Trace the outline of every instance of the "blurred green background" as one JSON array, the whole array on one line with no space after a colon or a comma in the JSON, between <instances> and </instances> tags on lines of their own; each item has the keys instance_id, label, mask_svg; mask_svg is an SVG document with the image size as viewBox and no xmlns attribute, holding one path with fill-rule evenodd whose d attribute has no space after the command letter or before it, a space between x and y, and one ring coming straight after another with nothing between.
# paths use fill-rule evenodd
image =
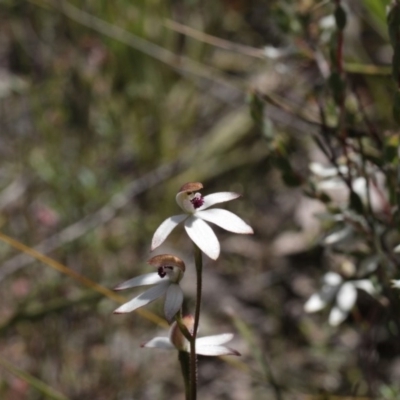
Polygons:
<instances>
[{"instance_id":1,"label":"blurred green background","mask_svg":"<svg viewBox=\"0 0 400 400\"><path fill-rule=\"evenodd\" d=\"M292 0L89 0L83 1L1 0L0 9L0 231L44 253L95 282L109 288L140 273L152 272L145 262L149 258L152 233L167 216L179 213L174 197L181 185L189 181L201 181L205 187L203 194L229 190L243 192L243 199L225 206L253 225L255 237L241 237L216 229L223 250L217 263L206 259L201 335L235 332L234 346L243 354L237 366L218 359L199 359L199 399L279 399L300 399L399 398L400 359L398 349L378 347L379 340L353 319L340 328L327 327L325 314L310 317L303 312L303 303L315 289L317 280L329 261L319 245L320 229L313 216L322 206L304 196L297 186L308 175L308 162L319 157L311 140L320 116L312 95L325 95L327 112L334 105L327 92L323 65L329 65L329 46L332 30L333 1ZM118 303L0 242L0 357L71 399L183 399L183 386L176 357L166 352L140 349L140 343L166 330L137 314L112 315ZM358 0L345 3L348 22L345 32L345 65L351 87L357 88L369 117L381 130L393 129L391 98L394 88L390 75L391 49L388 40L385 9L388 0ZM32 386L29 378L18 377L0 362L0 398L6 400L59 398ZM158 252L170 252L186 260L188 271L184 285L190 312L194 295L194 279L190 241L179 227ZM159 315L163 309L160 300L148 308ZM361 113L354 111L353 126L358 127Z\"/></svg>"}]
</instances>

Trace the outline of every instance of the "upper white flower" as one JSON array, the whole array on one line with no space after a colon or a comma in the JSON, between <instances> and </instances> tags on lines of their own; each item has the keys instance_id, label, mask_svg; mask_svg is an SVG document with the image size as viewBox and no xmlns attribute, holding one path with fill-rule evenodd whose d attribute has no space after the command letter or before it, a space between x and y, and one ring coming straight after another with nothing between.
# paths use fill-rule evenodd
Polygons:
<instances>
[{"instance_id":1,"label":"upper white flower","mask_svg":"<svg viewBox=\"0 0 400 400\"><path fill-rule=\"evenodd\" d=\"M196 339L196 354L208 356L235 355L240 355L240 353L235 350L222 345L233 339L233 334L228 333L218 335L208 336ZM183 335L175 321L171 326L169 334L169 337L156 337L147 342L143 343L141 347L151 348L172 349L176 349L180 351L190 352L190 345L188 340ZM193 333L194 317L190 315L183 318L183 322L191 334Z\"/></svg>"},{"instance_id":2,"label":"upper white flower","mask_svg":"<svg viewBox=\"0 0 400 400\"><path fill-rule=\"evenodd\" d=\"M329 325L336 326L344 321L356 302L357 296L357 289L361 289L372 295L376 293L375 289L371 282L367 279L355 280L344 282L342 277L338 274L333 272L329 272L324 275L322 289L318 292L313 294L304 305L305 312L316 312L321 310L334 301L335 303L332 308L329 317Z\"/></svg>"},{"instance_id":3,"label":"upper white flower","mask_svg":"<svg viewBox=\"0 0 400 400\"><path fill-rule=\"evenodd\" d=\"M180 223L184 221L184 227L191 240L207 255L214 260L217 259L220 253L220 244L214 232L205 221L213 223L231 232L243 234L253 234L253 229L240 218L231 212L219 208L209 209L208 208L218 203L229 201L241 196L233 192L221 192L208 195L204 197L196 191L204 188L200 182L183 184L175 199L185 213L167 218L158 228L154 234L152 241L151 249L153 250L162 244L174 228Z\"/></svg>"},{"instance_id":4,"label":"upper white flower","mask_svg":"<svg viewBox=\"0 0 400 400\"><path fill-rule=\"evenodd\" d=\"M114 290L122 290L134 287L150 285L156 285L124 304L115 310L114 313L127 313L139 308L155 300L165 294L165 298L164 311L166 319L170 322L181 308L183 300L183 293L179 285L179 283L183 277L185 269L185 265L183 261L177 257L172 255L165 254L158 255L148 260L148 263L158 268L158 273L153 273L145 274L129 280L118 285Z\"/></svg>"}]
</instances>

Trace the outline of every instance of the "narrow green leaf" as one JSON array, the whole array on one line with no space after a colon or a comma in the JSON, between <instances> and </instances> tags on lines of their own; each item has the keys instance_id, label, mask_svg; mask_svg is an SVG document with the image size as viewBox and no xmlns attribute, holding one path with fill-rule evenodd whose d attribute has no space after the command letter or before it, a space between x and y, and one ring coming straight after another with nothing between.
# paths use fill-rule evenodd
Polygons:
<instances>
[{"instance_id":1,"label":"narrow green leaf","mask_svg":"<svg viewBox=\"0 0 400 400\"><path fill-rule=\"evenodd\" d=\"M334 15L335 19L337 28L340 30L342 30L345 28L347 20L346 14L343 8L339 5L338 7L337 5Z\"/></svg>"},{"instance_id":2,"label":"narrow green leaf","mask_svg":"<svg viewBox=\"0 0 400 400\"><path fill-rule=\"evenodd\" d=\"M358 194L356 192L352 191L350 195L350 207L354 210L360 214L363 214L364 210L363 202L362 201Z\"/></svg>"},{"instance_id":3,"label":"narrow green leaf","mask_svg":"<svg viewBox=\"0 0 400 400\"><path fill-rule=\"evenodd\" d=\"M345 82L338 72L332 72L332 73L329 78L329 85L332 91L334 100L336 104L341 104L345 94Z\"/></svg>"},{"instance_id":4,"label":"narrow green leaf","mask_svg":"<svg viewBox=\"0 0 400 400\"><path fill-rule=\"evenodd\" d=\"M400 124L400 90L397 90L394 96L393 103L393 117L398 124Z\"/></svg>"}]
</instances>

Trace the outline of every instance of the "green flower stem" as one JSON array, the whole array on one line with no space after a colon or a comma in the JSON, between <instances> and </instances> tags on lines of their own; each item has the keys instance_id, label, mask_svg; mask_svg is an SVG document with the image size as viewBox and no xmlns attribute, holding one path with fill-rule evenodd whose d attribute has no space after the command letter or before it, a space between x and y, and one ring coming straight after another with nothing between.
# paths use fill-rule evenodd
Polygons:
<instances>
[{"instance_id":1,"label":"green flower stem","mask_svg":"<svg viewBox=\"0 0 400 400\"><path fill-rule=\"evenodd\" d=\"M191 396L190 375L190 358L189 353L188 353L184 351L179 351L178 353L178 357L180 364L185 387L185 399L187 400L191 400Z\"/></svg>"},{"instance_id":2,"label":"green flower stem","mask_svg":"<svg viewBox=\"0 0 400 400\"><path fill-rule=\"evenodd\" d=\"M197 359L195 345L195 338L192 337L192 338L190 342L190 400L196 400L197 396Z\"/></svg>"},{"instance_id":3,"label":"green flower stem","mask_svg":"<svg viewBox=\"0 0 400 400\"><path fill-rule=\"evenodd\" d=\"M180 363L181 369L185 387L185 400L192 400L191 391L192 391L191 384L191 376L190 372L192 368L191 363L191 358L188 352L184 351L179 351L178 355L178 359ZM192 336L188 329L185 325L182 320L182 311L181 309L175 317L176 322L183 336L189 341L190 345L192 341Z\"/></svg>"},{"instance_id":4,"label":"green flower stem","mask_svg":"<svg viewBox=\"0 0 400 400\"><path fill-rule=\"evenodd\" d=\"M196 348L195 344L196 340L199 322L201 305L202 289L202 253L198 246L194 244L194 255L196 271L197 282L196 299L195 313L194 320L194 327L192 335L190 342L190 372L191 394L191 400L196 400L197 394L197 363Z\"/></svg>"},{"instance_id":5,"label":"green flower stem","mask_svg":"<svg viewBox=\"0 0 400 400\"><path fill-rule=\"evenodd\" d=\"M196 338L198 329L200 314L201 303L202 293L202 253L198 246L194 244L194 254L196 271L197 279L197 283L196 304L195 315L194 328L193 337Z\"/></svg>"}]
</instances>

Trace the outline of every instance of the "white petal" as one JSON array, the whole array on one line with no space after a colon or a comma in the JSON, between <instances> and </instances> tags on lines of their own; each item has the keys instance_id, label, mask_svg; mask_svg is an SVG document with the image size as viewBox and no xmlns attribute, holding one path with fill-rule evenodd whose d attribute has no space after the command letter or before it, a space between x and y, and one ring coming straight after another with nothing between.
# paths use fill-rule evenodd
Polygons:
<instances>
[{"instance_id":1,"label":"white petal","mask_svg":"<svg viewBox=\"0 0 400 400\"><path fill-rule=\"evenodd\" d=\"M400 251L400 244L396 246L393 250L395 253L399 253Z\"/></svg>"},{"instance_id":2,"label":"white petal","mask_svg":"<svg viewBox=\"0 0 400 400\"><path fill-rule=\"evenodd\" d=\"M196 217L202 218L202 219L215 224L226 230L236 233L245 234L254 234L253 229L240 218L232 212L222 209L211 209L197 212Z\"/></svg>"},{"instance_id":3,"label":"white petal","mask_svg":"<svg viewBox=\"0 0 400 400\"><path fill-rule=\"evenodd\" d=\"M345 189L346 187L345 183L343 182L341 178L331 178L317 183L317 188L321 190L338 190Z\"/></svg>"},{"instance_id":4,"label":"white petal","mask_svg":"<svg viewBox=\"0 0 400 400\"><path fill-rule=\"evenodd\" d=\"M225 333L223 334L216 335L210 336L208 336L196 339L196 345L215 345L213 346L224 344L228 342L233 339L234 335L231 333Z\"/></svg>"},{"instance_id":5,"label":"white petal","mask_svg":"<svg viewBox=\"0 0 400 400\"><path fill-rule=\"evenodd\" d=\"M391 287L393 288L400 289L400 280L391 280Z\"/></svg>"},{"instance_id":6,"label":"white petal","mask_svg":"<svg viewBox=\"0 0 400 400\"><path fill-rule=\"evenodd\" d=\"M194 206L191 201L193 197L193 193L192 195L188 195L188 193L184 191L183 192L179 192L176 196L176 200L177 204L181 207L183 211L189 214L190 214L194 213L196 209L195 210ZM201 196L200 192L199 195Z\"/></svg>"},{"instance_id":7,"label":"white petal","mask_svg":"<svg viewBox=\"0 0 400 400\"><path fill-rule=\"evenodd\" d=\"M317 175L322 178L326 178L333 177L338 175L338 169L335 167L328 167L316 162L312 162L311 164L310 162L309 169L316 175ZM339 166L339 169L341 173L346 174L348 169L347 166Z\"/></svg>"},{"instance_id":8,"label":"white petal","mask_svg":"<svg viewBox=\"0 0 400 400\"><path fill-rule=\"evenodd\" d=\"M171 232L176 226L187 218L187 214L180 214L182 215L177 215L167 218L157 229L153 236L151 247L151 250L153 250L162 244Z\"/></svg>"},{"instance_id":9,"label":"white petal","mask_svg":"<svg viewBox=\"0 0 400 400\"><path fill-rule=\"evenodd\" d=\"M149 341L142 344L141 343L141 347L152 348L171 349L175 349L168 337L155 337Z\"/></svg>"},{"instance_id":10,"label":"white petal","mask_svg":"<svg viewBox=\"0 0 400 400\"><path fill-rule=\"evenodd\" d=\"M200 208L199 206L198 211L206 209L216 204L224 202L233 200L238 198L242 196L241 195L237 193L231 192L219 192L217 193L212 194L205 196L204 197L204 203Z\"/></svg>"},{"instance_id":11,"label":"white petal","mask_svg":"<svg viewBox=\"0 0 400 400\"><path fill-rule=\"evenodd\" d=\"M227 347L221 346L205 346L204 345L196 347L196 354L206 356L214 356L231 355L235 355L240 356L239 352L233 349Z\"/></svg>"},{"instance_id":12,"label":"white petal","mask_svg":"<svg viewBox=\"0 0 400 400\"><path fill-rule=\"evenodd\" d=\"M361 280L357 280L352 282L356 288L366 291L368 294L372 295L372 296L376 294L377 292L371 281L367 279L363 279Z\"/></svg>"},{"instance_id":13,"label":"white petal","mask_svg":"<svg viewBox=\"0 0 400 400\"><path fill-rule=\"evenodd\" d=\"M336 326L343 322L346 318L348 314L348 311L343 310L336 306L332 308L332 309L329 316L329 324L333 326Z\"/></svg>"},{"instance_id":14,"label":"white petal","mask_svg":"<svg viewBox=\"0 0 400 400\"><path fill-rule=\"evenodd\" d=\"M215 234L211 228L202 219L192 216L185 221L185 228L187 233L190 238L206 255L212 259L216 260L220 253L220 247L219 242Z\"/></svg>"},{"instance_id":15,"label":"white petal","mask_svg":"<svg viewBox=\"0 0 400 400\"><path fill-rule=\"evenodd\" d=\"M358 271L360 275L365 275L374 272L378 267L381 260L381 256L379 255L375 255L364 258L359 265L359 271Z\"/></svg>"},{"instance_id":16,"label":"white petal","mask_svg":"<svg viewBox=\"0 0 400 400\"><path fill-rule=\"evenodd\" d=\"M171 284L167 290L165 302L164 307L164 311L166 319L170 322L181 308L183 300L183 292L178 284Z\"/></svg>"},{"instance_id":17,"label":"white petal","mask_svg":"<svg viewBox=\"0 0 400 400\"><path fill-rule=\"evenodd\" d=\"M328 303L332 301L336 294L338 289L338 285L328 284L331 283L336 283L340 284L342 278L336 273L331 272L324 275L323 281L326 282L322 287L320 291L312 295L304 305L304 310L310 313L319 311L325 307ZM340 280L336 279L339 278Z\"/></svg>"},{"instance_id":18,"label":"white petal","mask_svg":"<svg viewBox=\"0 0 400 400\"><path fill-rule=\"evenodd\" d=\"M224 333L224 334L209 336L197 339L196 340L196 353L200 355L212 356L227 355L241 355L237 351L227 347L221 345L230 341L233 337L233 333Z\"/></svg>"},{"instance_id":19,"label":"white petal","mask_svg":"<svg viewBox=\"0 0 400 400\"><path fill-rule=\"evenodd\" d=\"M336 231L330 234L323 240L324 244L329 245L335 244L344 240L348 238L352 235L353 231L351 227L347 226L346 227L338 231Z\"/></svg>"},{"instance_id":20,"label":"white petal","mask_svg":"<svg viewBox=\"0 0 400 400\"><path fill-rule=\"evenodd\" d=\"M114 311L114 313L128 313L153 301L164 294L167 290L170 285L170 281L165 281L149 289L133 299L128 302L124 304Z\"/></svg>"},{"instance_id":21,"label":"white petal","mask_svg":"<svg viewBox=\"0 0 400 400\"><path fill-rule=\"evenodd\" d=\"M316 312L321 310L327 305L328 301L327 299L323 297L321 292L317 292L319 293L314 293L307 301L304 306L304 308L305 312L310 313Z\"/></svg>"},{"instance_id":22,"label":"white petal","mask_svg":"<svg viewBox=\"0 0 400 400\"><path fill-rule=\"evenodd\" d=\"M338 307L342 310L347 312L351 310L353 307L356 301L357 297L357 291L353 283L351 282L345 282L340 289L337 294L336 302Z\"/></svg>"},{"instance_id":23,"label":"white petal","mask_svg":"<svg viewBox=\"0 0 400 400\"><path fill-rule=\"evenodd\" d=\"M151 273L147 274L141 275L140 276L133 278L118 285L113 289L116 290L122 290L133 287L150 285L159 283L166 280L164 279L166 278L161 278L158 273Z\"/></svg>"},{"instance_id":24,"label":"white petal","mask_svg":"<svg viewBox=\"0 0 400 400\"><path fill-rule=\"evenodd\" d=\"M324 275L322 280L324 284L334 287L335 286L339 286L342 282L343 281L342 277L338 274L334 272L329 272Z\"/></svg>"},{"instance_id":25,"label":"white petal","mask_svg":"<svg viewBox=\"0 0 400 400\"><path fill-rule=\"evenodd\" d=\"M367 197L367 182L365 178L363 177L358 177L360 178L356 178L352 183L353 188L354 192L358 194L359 195L361 199L365 200Z\"/></svg>"}]
</instances>

